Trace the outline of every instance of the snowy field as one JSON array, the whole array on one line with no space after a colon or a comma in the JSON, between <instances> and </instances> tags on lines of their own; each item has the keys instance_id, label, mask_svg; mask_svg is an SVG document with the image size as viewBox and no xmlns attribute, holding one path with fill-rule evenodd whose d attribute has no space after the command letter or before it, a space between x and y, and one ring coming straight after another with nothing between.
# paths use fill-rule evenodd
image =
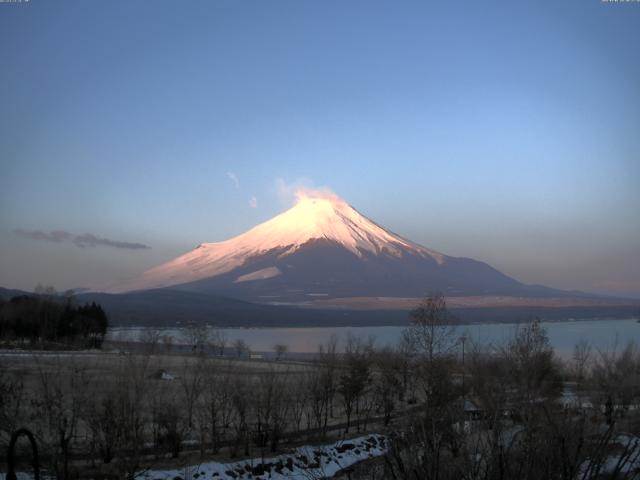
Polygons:
<instances>
[{"instance_id":1,"label":"snowy field","mask_svg":"<svg viewBox=\"0 0 640 480\"><path fill-rule=\"evenodd\" d=\"M383 455L386 451L386 438L375 433L322 446L304 446L296 448L288 453L273 457L265 458L263 463L258 457L230 463L210 462L192 465L180 469L150 470L140 472L135 478L142 480L199 480L208 479L219 480L226 479L243 480L247 479L256 480L266 479L275 480L285 479L304 480L330 478L341 470L364 460ZM33 476L26 473L17 473L18 480L31 480ZM0 472L0 480L5 480L5 474Z\"/></svg>"},{"instance_id":2,"label":"snowy field","mask_svg":"<svg viewBox=\"0 0 640 480\"><path fill-rule=\"evenodd\" d=\"M373 434L318 447L308 446L299 447L289 453L265 459L263 463L257 458L230 463L204 463L174 470L152 470L145 472L137 478L144 480L155 480L230 479L240 480L249 479L255 480L266 479L296 479L303 480L329 478L341 470L361 461L383 455L386 450L385 436Z\"/></svg>"}]
</instances>

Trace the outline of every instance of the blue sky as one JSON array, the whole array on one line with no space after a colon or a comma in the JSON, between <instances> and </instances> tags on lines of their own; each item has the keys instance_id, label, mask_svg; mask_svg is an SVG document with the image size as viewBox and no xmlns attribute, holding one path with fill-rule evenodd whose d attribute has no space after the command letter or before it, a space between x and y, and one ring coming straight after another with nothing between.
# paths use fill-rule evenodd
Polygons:
<instances>
[{"instance_id":1,"label":"blue sky","mask_svg":"<svg viewBox=\"0 0 640 480\"><path fill-rule=\"evenodd\" d=\"M640 296L640 11L640 3L605 3L598 0L514 2L198 1L118 1L104 2L31 0L0 5L0 285L32 289L39 281L63 288L117 281L193 248L197 243L227 239L282 211L287 206L278 193L279 187L300 183L331 188L366 215L402 235L447 254L478 258L527 283ZM78 246L79 242L27 238L14 230L69 232L69 240L86 233L114 242L139 243L152 248L118 248L107 242Z\"/></svg>"}]
</instances>

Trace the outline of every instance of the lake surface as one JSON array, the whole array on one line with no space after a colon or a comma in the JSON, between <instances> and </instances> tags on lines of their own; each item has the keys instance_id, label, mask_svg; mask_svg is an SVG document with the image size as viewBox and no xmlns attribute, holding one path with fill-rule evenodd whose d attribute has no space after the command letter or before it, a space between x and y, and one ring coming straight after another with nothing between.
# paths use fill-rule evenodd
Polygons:
<instances>
[{"instance_id":1,"label":"lake surface","mask_svg":"<svg viewBox=\"0 0 640 480\"><path fill-rule=\"evenodd\" d=\"M276 344L286 344L290 352L305 353L316 353L319 345L327 343L334 334L338 338L340 350L349 334L365 338L373 336L377 346L393 345L397 343L404 327L392 326L378 326L376 327L328 327L292 328L227 328L219 330L225 333L228 347L237 339L243 339L254 352L272 352ZM629 340L633 340L640 345L640 323L635 319L595 320L552 322L541 322L547 331L551 344L560 355L567 355L572 352L575 344L582 340L588 341L594 350L608 351L623 347ZM457 329L460 335L464 334L476 342L484 344L499 344L511 338L518 326L514 324L479 324L462 326ZM107 337L112 340L134 341L139 339L144 329L139 327L112 328ZM185 343L183 330L179 328L160 329L162 335L171 336L174 344Z\"/></svg>"}]
</instances>

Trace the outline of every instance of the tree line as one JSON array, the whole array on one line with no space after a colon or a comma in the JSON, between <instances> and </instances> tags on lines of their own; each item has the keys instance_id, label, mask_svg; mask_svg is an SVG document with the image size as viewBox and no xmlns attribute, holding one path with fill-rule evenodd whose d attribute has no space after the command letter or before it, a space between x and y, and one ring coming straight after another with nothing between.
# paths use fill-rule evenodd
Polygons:
<instances>
[{"instance_id":1,"label":"tree line","mask_svg":"<svg viewBox=\"0 0 640 480\"><path fill-rule=\"evenodd\" d=\"M15 296L7 301L0 300L0 341L14 345L28 343L30 347L69 346L84 348L100 348L105 337L108 327L108 318L103 308L94 302L76 306L72 294L59 295L51 288L38 288L33 295L23 295Z\"/></svg>"}]
</instances>

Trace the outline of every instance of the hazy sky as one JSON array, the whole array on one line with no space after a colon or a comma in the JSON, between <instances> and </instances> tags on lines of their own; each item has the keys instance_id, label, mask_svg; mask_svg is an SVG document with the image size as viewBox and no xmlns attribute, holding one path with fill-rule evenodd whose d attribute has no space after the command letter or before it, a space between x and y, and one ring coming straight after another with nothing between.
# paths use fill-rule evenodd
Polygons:
<instances>
[{"instance_id":1,"label":"hazy sky","mask_svg":"<svg viewBox=\"0 0 640 480\"><path fill-rule=\"evenodd\" d=\"M599 0L514 2L336 1L161 1L32 1L0 4L0 286L32 289L39 281L62 288L111 283L181 254L202 242L223 240L275 215L287 206L279 192L297 183L331 188L367 216L399 234L444 253L481 259L522 281L563 288L640 295L640 3L606 3Z\"/></svg>"}]
</instances>

